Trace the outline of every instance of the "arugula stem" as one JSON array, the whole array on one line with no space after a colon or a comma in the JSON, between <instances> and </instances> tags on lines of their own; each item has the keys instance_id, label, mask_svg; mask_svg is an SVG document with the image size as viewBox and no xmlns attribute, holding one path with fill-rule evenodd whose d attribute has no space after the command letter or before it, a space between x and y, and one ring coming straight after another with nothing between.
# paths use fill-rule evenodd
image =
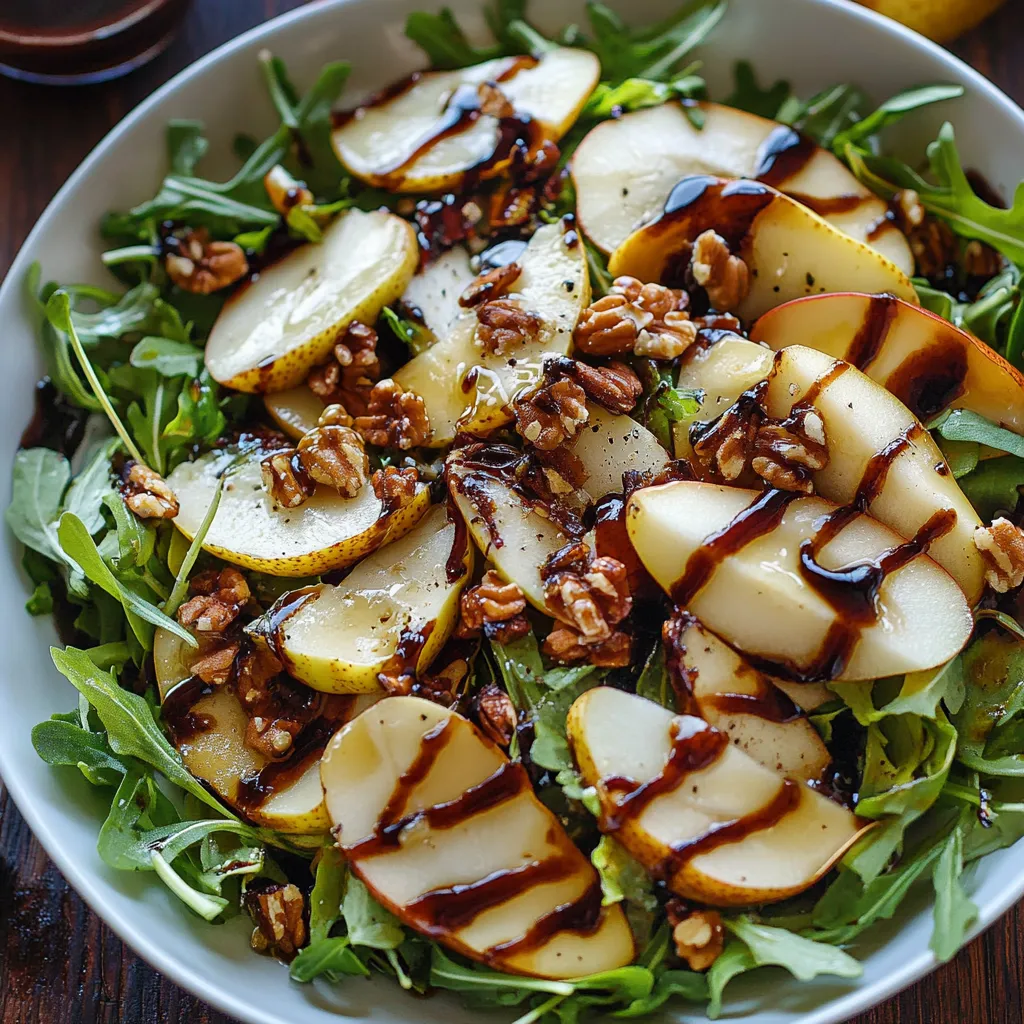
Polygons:
<instances>
[{"instance_id":1,"label":"arugula stem","mask_svg":"<svg viewBox=\"0 0 1024 1024\"><path fill-rule=\"evenodd\" d=\"M189 575L201 550L203 541L213 521L219 506L227 473L225 473L221 478L210 505L201 523L192 540L179 568L171 593L167 598L162 609L167 616L173 617L183 601L187 592Z\"/></svg>"},{"instance_id":2,"label":"arugula stem","mask_svg":"<svg viewBox=\"0 0 1024 1024\"><path fill-rule=\"evenodd\" d=\"M512 1024L532 1024L541 1019L563 1001L568 997L561 995L556 995L547 1000L534 1009L518 1018Z\"/></svg>"},{"instance_id":3,"label":"arugula stem","mask_svg":"<svg viewBox=\"0 0 1024 1024\"><path fill-rule=\"evenodd\" d=\"M136 462L148 468L145 460L118 416L97 375L86 353L72 321L69 294L62 289L58 289L47 302L46 313L52 326L67 335L85 376L97 400L124 444L128 452Z\"/></svg>"},{"instance_id":4,"label":"arugula stem","mask_svg":"<svg viewBox=\"0 0 1024 1024\"><path fill-rule=\"evenodd\" d=\"M156 388L154 399L154 411L151 420L152 425L151 448L155 471L162 476L164 472L163 460L160 448L160 433L165 386L162 376Z\"/></svg>"}]
</instances>

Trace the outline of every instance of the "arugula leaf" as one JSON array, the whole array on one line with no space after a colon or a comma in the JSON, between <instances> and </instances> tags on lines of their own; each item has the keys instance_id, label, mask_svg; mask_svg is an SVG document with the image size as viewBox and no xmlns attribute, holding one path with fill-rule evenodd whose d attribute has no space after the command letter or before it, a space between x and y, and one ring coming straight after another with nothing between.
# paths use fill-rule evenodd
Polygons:
<instances>
[{"instance_id":1,"label":"arugula leaf","mask_svg":"<svg viewBox=\"0 0 1024 1024\"><path fill-rule=\"evenodd\" d=\"M936 719L940 704L950 692L959 693L964 687L962 661L957 657L937 668L909 674L901 678L877 681L873 683L829 683L829 689L841 696L860 724L868 725L894 715L912 714L931 719ZM892 697L892 691L897 685L899 691ZM881 707L876 706L879 697L883 702Z\"/></svg>"},{"instance_id":2,"label":"arugula leaf","mask_svg":"<svg viewBox=\"0 0 1024 1024\"><path fill-rule=\"evenodd\" d=\"M666 663L664 646L659 639L652 649L637 681L636 688L637 695L654 702L674 712L676 708L675 692L672 686Z\"/></svg>"},{"instance_id":3,"label":"arugula leaf","mask_svg":"<svg viewBox=\"0 0 1024 1024\"><path fill-rule=\"evenodd\" d=\"M333 842L325 842L320 851L320 858L316 869L315 882L309 898L310 917L309 922L310 944L314 945L328 938L331 928L341 917L342 899L344 895L347 872L345 864L337 847Z\"/></svg>"},{"instance_id":4,"label":"arugula leaf","mask_svg":"<svg viewBox=\"0 0 1024 1024\"><path fill-rule=\"evenodd\" d=\"M706 82L694 72L700 65L694 64L670 82L660 82L638 77L629 78L616 85L605 82L600 82L589 98L580 116L580 120L603 120L623 113L660 105L675 99L697 99L706 96ZM684 112L699 113L695 108L684 107Z\"/></svg>"},{"instance_id":5,"label":"arugula leaf","mask_svg":"<svg viewBox=\"0 0 1024 1024\"><path fill-rule=\"evenodd\" d=\"M116 785L127 771L125 764L112 752L104 734L94 732L56 716L35 726L31 734L32 744L38 756L52 766L76 766L91 784L97 786L107 786Z\"/></svg>"},{"instance_id":6,"label":"arugula leaf","mask_svg":"<svg viewBox=\"0 0 1024 1024\"><path fill-rule=\"evenodd\" d=\"M603 895L602 903L606 906L626 900L634 903L649 911L654 911L658 905L655 897L653 880L639 862L618 842L610 836L604 835L591 855L591 860L600 875Z\"/></svg>"},{"instance_id":7,"label":"arugula leaf","mask_svg":"<svg viewBox=\"0 0 1024 1024\"><path fill-rule=\"evenodd\" d=\"M203 123L195 120L171 119L168 123L166 131L166 140L169 164L173 173L188 176L193 175L197 164L207 151L209 143L205 137Z\"/></svg>"},{"instance_id":8,"label":"arugula leaf","mask_svg":"<svg viewBox=\"0 0 1024 1024\"><path fill-rule=\"evenodd\" d=\"M385 306L380 313L382 317L397 338L409 347L411 354L417 355L429 348L436 340L430 330L423 325L409 319L401 317L391 306Z\"/></svg>"},{"instance_id":9,"label":"arugula leaf","mask_svg":"<svg viewBox=\"0 0 1024 1024\"><path fill-rule=\"evenodd\" d=\"M982 519L990 520L1000 513L1014 510L1024 490L1024 459L1008 456L982 461L974 471L959 480L961 488Z\"/></svg>"},{"instance_id":10,"label":"arugula leaf","mask_svg":"<svg viewBox=\"0 0 1024 1024\"><path fill-rule=\"evenodd\" d=\"M180 756L168 742L156 722L149 706L143 698L120 687L113 675L97 669L87 652L71 647L64 650L51 647L51 656L56 667L89 702L96 711L107 732L110 748L114 754L136 758L156 769L173 784L189 793L222 815L229 816L218 800L209 793L183 766Z\"/></svg>"},{"instance_id":11,"label":"arugula leaf","mask_svg":"<svg viewBox=\"0 0 1024 1024\"><path fill-rule=\"evenodd\" d=\"M886 127L901 120L910 113L930 105L955 99L961 97L965 91L963 86L949 82L917 87L899 93L885 101L874 111L837 135L833 143L836 148L841 149L850 144L859 145L866 142Z\"/></svg>"},{"instance_id":12,"label":"arugula leaf","mask_svg":"<svg viewBox=\"0 0 1024 1024\"><path fill-rule=\"evenodd\" d=\"M71 477L70 463L59 453L47 448L19 449L15 455L12 479L12 498L5 512L5 520L10 530L22 544L59 563L64 561L56 529L64 494Z\"/></svg>"},{"instance_id":13,"label":"arugula leaf","mask_svg":"<svg viewBox=\"0 0 1024 1024\"><path fill-rule=\"evenodd\" d=\"M412 12L405 21L405 35L425 52L432 68L443 70L459 69L481 63L503 55L503 48L497 44L486 47L474 47L463 32L450 8L444 7L437 14L421 11Z\"/></svg>"},{"instance_id":14,"label":"arugula leaf","mask_svg":"<svg viewBox=\"0 0 1024 1024\"><path fill-rule=\"evenodd\" d=\"M153 869L168 888L184 903L199 916L209 922L213 921L230 906L228 899L219 896L203 893L188 885L159 852L154 851L151 858Z\"/></svg>"},{"instance_id":15,"label":"arugula leaf","mask_svg":"<svg viewBox=\"0 0 1024 1024\"><path fill-rule=\"evenodd\" d=\"M359 976L368 977L371 973L352 949L348 937L335 937L313 942L302 950L292 962L289 970L291 979L296 982L307 983L321 976L326 976L329 981L338 981L340 976Z\"/></svg>"},{"instance_id":16,"label":"arugula leaf","mask_svg":"<svg viewBox=\"0 0 1024 1024\"><path fill-rule=\"evenodd\" d=\"M965 942L969 927L977 918L978 908L968 897L963 888L961 878L964 866L962 828L958 825L951 833L943 845L933 870L933 882L935 891L934 926L930 947L941 962L951 959Z\"/></svg>"},{"instance_id":17,"label":"arugula leaf","mask_svg":"<svg viewBox=\"0 0 1024 1024\"><path fill-rule=\"evenodd\" d=\"M363 882L354 875L349 874L342 903L342 912L350 941L355 946L364 946L381 950L396 950L404 940L404 932L398 919L375 900Z\"/></svg>"},{"instance_id":18,"label":"arugula leaf","mask_svg":"<svg viewBox=\"0 0 1024 1024\"><path fill-rule=\"evenodd\" d=\"M169 617L173 617L187 595L189 576L202 549L203 542L215 518L223 494L224 486L229 474L225 472L221 477L210 504L187 550L177 571L173 588L163 607L164 614Z\"/></svg>"},{"instance_id":19,"label":"arugula leaf","mask_svg":"<svg viewBox=\"0 0 1024 1024\"><path fill-rule=\"evenodd\" d=\"M716 1020L721 1015L724 989L733 978L754 969L757 965L748 947L740 940L729 937L723 951L706 974L709 1000L706 1012L709 1019Z\"/></svg>"},{"instance_id":20,"label":"arugula leaf","mask_svg":"<svg viewBox=\"0 0 1024 1024\"><path fill-rule=\"evenodd\" d=\"M698 1003L706 1001L709 995L707 978L703 975L684 969L664 970L657 974L653 990L648 996L637 998L624 1009L613 1012L612 1016L619 1018L645 1018L660 1008L668 1001L676 998Z\"/></svg>"},{"instance_id":21,"label":"arugula leaf","mask_svg":"<svg viewBox=\"0 0 1024 1024\"><path fill-rule=\"evenodd\" d=\"M673 369L663 369L651 359L637 359L634 365L644 387L643 397L634 416L645 426L655 434L662 445L671 452L674 448L673 433L674 424L694 419L699 414L704 395L696 391L676 388Z\"/></svg>"},{"instance_id":22,"label":"arugula leaf","mask_svg":"<svg viewBox=\"0 0 1024 1024\"><path fill-rule=\"evenodd\" d=\"M754 67L749 61L743 60L737 62L734 68L734 91L723 101L726 105L770 119L775 119L785 103L793 95L789 81L778 80L766 89L759 85Z\"/></svg>"},{"instance_id":23,"label":"arugula leaf","mask_svg":"<svg viewBox=\"0 0 1024 1024\"><path fill-rule=\"evenodd\" d=\"M970 441L1003 451L1020 458L1024 458L1024 437L1000 426L974 412L964 409L957 409L949 412L935 428L944 439L954 441Z\"/></svg>"},{"instance_id":24,"label":"arugula leaf","mask_svg":"<svg viewBox=\"0 0 1024 1024\"><path fill-rule=\"evenodd\" d=\"M167 338L152 336L146 336L136 343L131 352L129 359L131 365L140 369L153 369L162 376L172 378L180 376L198 377L203 366L203 351L190 344Z\"/></svg>"},{"instance_id":25,"label":"arugula leaf","mask_svg":"<svg viewBox=\"0 0 1024 1024\"><path fill-rule=\"evenodd\" d=\"M106 497L116 494L111 483L111 459L119 444L118 438L111 438L96 445L79 474L73 479L64 499L63 508L80 519L90 534L94 535L106 526L102 511Z\"/></svg>"}]
</instances>

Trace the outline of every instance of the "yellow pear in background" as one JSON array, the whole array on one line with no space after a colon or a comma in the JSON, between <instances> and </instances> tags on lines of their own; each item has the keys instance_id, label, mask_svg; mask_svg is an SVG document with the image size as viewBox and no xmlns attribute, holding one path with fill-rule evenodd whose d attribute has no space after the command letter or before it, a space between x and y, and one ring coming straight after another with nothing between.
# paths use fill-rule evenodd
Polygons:
<instances>
[{"instance_id":1,"label":"yellow pear in background","mask_svg":"<svg viewBox=\"0 0 1024 1024\"><path fill-rule=\"evenodd\" d=\"M892 18L939 42L948 42L977 25L1000 6L1004 0L859 0L863 5Z\"/></svg>"}]
</instances>

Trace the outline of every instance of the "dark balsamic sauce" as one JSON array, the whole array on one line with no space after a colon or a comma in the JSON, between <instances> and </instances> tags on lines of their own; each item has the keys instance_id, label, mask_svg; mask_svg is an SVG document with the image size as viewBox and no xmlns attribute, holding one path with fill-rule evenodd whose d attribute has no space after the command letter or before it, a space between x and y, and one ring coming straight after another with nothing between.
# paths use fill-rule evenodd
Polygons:
<instances>
[{"instance_id":1,"label":"dark balsamic sauce","mask_svg":"<svg viewBox=\"0 0 1024 1024\"><path fill-rule=\"evenodd\" d=\"M818 147L810 138L785 125L778 125L764 140L758 150L755 160L754 178L780 190L783 184L802 170L815 154Z\"/></svg>"},{"instance_id":2,"label":"dark balsamic sauce","mask_svg":"<svg viewBox=\"0 0 1024 1024\"><path fill-rule=\"evenodd\" d=\"M865 371L877 356L899 311L898 299L890 295L878 295L870 298L865 318L852 341L844 358L859 369Z\"/></svg>"},{"instance_id":3,"label":"dark balsamic sauce","mask_svg":"<svg viewBox=\"0 0 1024 1024\"><path fill-rule=\"evenodd\" d=\"M409 797L414 789L426 776L432 768L439 754L450 741L453 734L451 727L452 718L447 717L423 735L416 755L409 767L398 779L394 789L379 817L379 827L388 827L400 818L406 807Z\"/></svg>"},{"instance_id":4,"label":"dark balsamic sauce","mask_svg":"<svg viewBox=\"0 0 1024 1024\"><path fill-rule=\"evenodd\" d=\"M466 572L465 559L469 544L467 524L455 505L449 493L446 505L446 512L448 520L454 527L454 534L452 546L445 566L446 580L449 584L456 582L464 576Z\"/></svg>"},{"instance_id":5,"label":"dark balsamic sauce","mask_svg":"<svg viewBox=\"0 0 1024 1024\"><path fill-rule=\"evenodd\" d=\"M626 566L629 591L635 599L644 600L653 599L661 592L637 554L629 537L626 519L627 497L622 493L611 493L600 498L594 508L593 523L596 557L607 556L617 559Z\"/></svg>"},{"instance_id":6,"label":"dark balsamic sauce","mask_svg":"<svg viewBox=\"0 0 1024 1024\"><path fill-rule=\"evenodd\" d=\"M262 635L276 657L287 668L291 663L286 651L286 627L288 622L304 605L319 598L320 590L318 586L309 586L286 594L274 604L268 612Z\"/></svg>"},{"instance_id":7,"label":"dark balsamic sauce","mask_svg":"<svg viewBox=\"0 0 1024 1024\"><path fill-rule=\"evenodd\" d=\"M171 690L164 699L161 708L161 717L176 747L189 743L197 737L215 727L216 723L212 716L197 713L194 708L199 701L213 692L212 686L204 683L196 676L182 682Z\"/></svg>"},{"instance_id":8,"label":"dark balsamic sauce","mask_svg":"<svg viewBox=\"0 0 1024 1024\"><path fill-rule=\"evenodd\" d=\"M889 376L885 383L886 388L906 405L919 419L927 421L951 406L963 393L968 370L968 360L966 346L956 338L943 332L942 340L917 351L901 363Z\"/></svg>"},{"instance_id":9,"label":"dark balsamic sauce","mask_svg":"<svg viewBox=\"0 0 1024 1024\"><path fill-rule=\"evenodd\" d=\"M602 921L602 904L603 896L600 882L596 879L580 897L555 909L537 920L522 937L493 946L485 952L485 959L492 960L499 959L506 960L510 957L534 950L546 944L555 934L567 932L586 935L595 933Z\"/></svg>"},{"instance_id":10,"label":"dark balsamic sauce","mask_svg":"<svg viewBox=\"0 0 1024 1024\"><path fill-rule=\"evenodd\" d=\"M661 217L646 227L645 232L655 236L666 232L681 233L691 239L707 227L713 227L733 252L739 252L757 216L773 201L774 193L761 183L747 180L724 180L713 176L699 175L685 178L673 188L666 202Z\"/></svg>"},{"instance_id":11,"label":"dark balsamic sauce","mask_svg":"<svg viewBox=\"0 0 1024 1024\"><path fill-rule=\"evenodd\" d=\"M89 413L70 402L48 378L43 378L35 385L33 416L21 437L19 444L20 448L46 447L58 452L71 459L82 442Z\"/></svg>"},{"instance_id":12,"label":"dark balsamic sauce","mask_svg":"<svg viewBox=\"0 0 1024 1024\"><path fill-rule=\"evenodd\" d=\"M755 693L719 693L700 698L702 704L709 704L722 714L733 715L739 714L755 716L774 723L785 724L803 717L802 712L784 692L769 683L760 672L751 669L758 677L759 690Z\"/></svg>"}]
</instances>

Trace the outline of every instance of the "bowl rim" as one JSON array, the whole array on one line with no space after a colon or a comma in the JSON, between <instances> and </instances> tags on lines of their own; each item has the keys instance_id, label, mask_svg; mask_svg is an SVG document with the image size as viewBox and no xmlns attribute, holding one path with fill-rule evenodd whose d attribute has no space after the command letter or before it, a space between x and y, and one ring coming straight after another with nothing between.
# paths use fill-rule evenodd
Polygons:
<instances>
[{"instance_id":1,"label":"bowl rim","mask_svg":"<svg viewBox=\"0 0 1024 1024\"><path fill-rule=\"evenodd\" d=\"M43 814L38 812L18 772L5 770L5 750L0 746L0 779L36 839L72 888L100 918L131 950L171 981L219 1011L250 1024L282 1024L279 1016L242 1000L223 989L210 989L207 982L191 970L186 959L172 952L142 931L129 915L123 915L107 904L107 882L79 867ZM258 41L268 41L282 28L346 6L354 0L310 0L302 6L257 25L222 44L183 68L131 110L99 140L51 199L18 250L0 286L0 308L10 300L28 270L36 244L69 195L107 152L116 147L122 135L145 117L192 76ZM1024 134L1024 110L992 82L955 54L911 29L853 0L792 0L796 3L836 9L845 17L858 19L899 40L904 47L921 50L956 72L967 84L1010 117ZM884 1002L940 966L931 948L925 948L898 967L881 982L860 986L802 1016L800 1024L837 1024ZM963 945L971 942L1024 896L1024 869L1013 884L983 906ZM424 0L424 7L435 8L440 0Z\"/></svg>"}]
</instances>

